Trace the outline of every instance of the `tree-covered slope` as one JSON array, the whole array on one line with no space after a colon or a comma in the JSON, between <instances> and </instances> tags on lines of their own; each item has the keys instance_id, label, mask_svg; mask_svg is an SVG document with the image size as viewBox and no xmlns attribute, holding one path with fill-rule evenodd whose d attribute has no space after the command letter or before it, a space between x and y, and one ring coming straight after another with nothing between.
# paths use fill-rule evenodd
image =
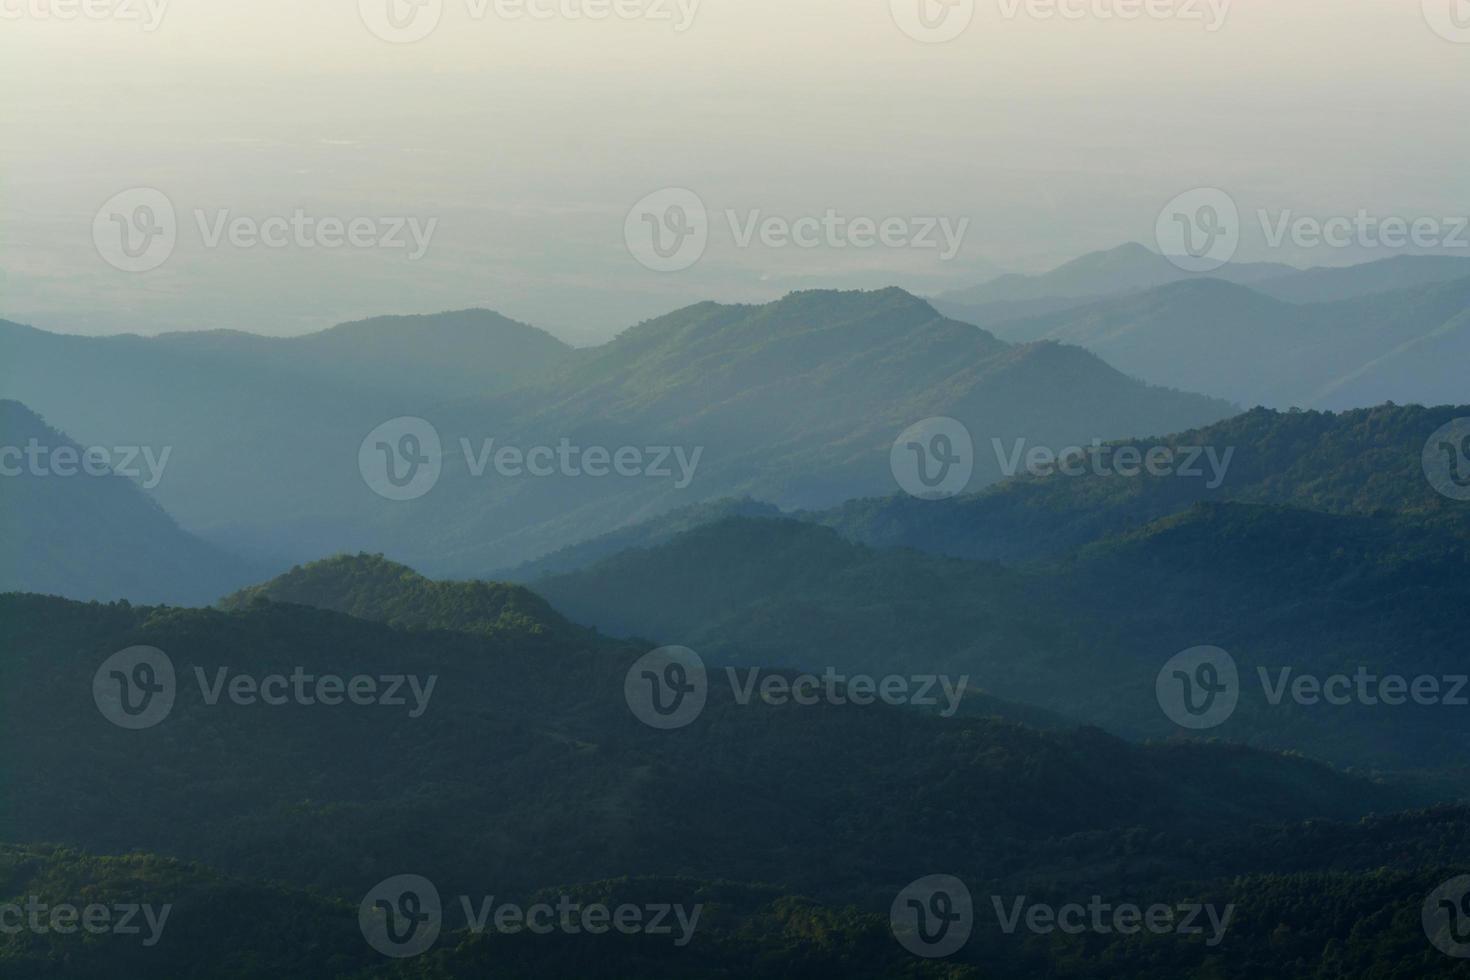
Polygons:
<instances>
[{"instance_id":1,"label":"tree-covered slope","mask_svg":"<svg viewBox=\"0 0 1470 980\"><path fill-rule=\"evenodd\" d=\"M1463 976L1460 965L1431 946L1418 921L1427 895L1470 863L1470 819L1461 807L1356 819L1404 803L1403 794L1292 759L1219 746L1176 744L1137 749L1094 730L1044 736L1013 725L892 711L733 704L720 695L688 730L658 733L621 716L621 675L634 651L526 658L486 635L404 632L324 612L267 603L236 613L146 609L2 597L6 801L0 838L70 844L0 846L0 905L146 903L169 912L153 946L138 936L8 932L0 938L0 969L18 978L315 977L373 980L483 976L704 977L1193 978L1248 976L1383 978ZM182 669L225 663L250 672L295 661L313 671L429 666L444 672L448 700L412 722L332 710L307 722L300 707L207 706L183 695L157 728L124 732L97 717L88 688L100 653L127 641L160 644ZM475 903L676 903L703 911L687 946L656 936L471 933L459 898ZM1021 898L1032 903L1206 903L1231 913L1218 945L1191 936L1006 932L995 907ZM888 907L907 882L938 871L958 876L976 899L971 939L950 958L928 962L903 951L889 928ZM423 874L445 898L444 934L423 955L392 962L372 950L358 926L358 902L386 876Z\"/></svg>"},{"instance_id":2,"label":"tree-covered slope","mask_svg":"<svg viewBox=\"0 0 1470 980\"><path fill-rule=\"evenodd\" d=\"M1427 520L1459 525L1470 518L1463 503L1438 494L1425 475L1423 455L1426 442L1441 426L1470 414L1470 408L1387 405L1340 413L1255 410L1201 429L1153 439L1123 440L1116 445L1145 452L1154 447L1171 448L1180 465L1157 477L1141 466L1136 476L1113 471L1019 476L980 493L941 501L925 501L902 495L854 501L813 517L856 540L880 546L906 546L958 557L1010 561L1052 558L1111 535L1126 532L1208 501L1239 501L1339 513L1370 513L1379 509L1417 514ZM1214 451L1216 460L1228 461L1217 487L1207 455L1193 460L1197 476L1178 475L1195 449Z\"/></svg>"},{"instance_id":3,"label":"tree-covered slope","mask_svg":"<svg viewBox=\"0 0 1470 980\"><path fill-rule=\"evenodd\" d=\"M340 612L348 615L410 629L439 629L548 640L576 640L579 631L540 597L518 585L485 581L435 582L378 554L351 556L344 555L296 567L270 581L241 590L220 601L221 609L242 610L259 601L291 603Z\"/></svg>"},{"instance_id":4,"label":"tree-covered slope","mask_svg":"<svg viewBox=\"0 0 1470 980\"><path fill-rule=\"evenodd\" d=\"M509 897L558 883L642 875L764 881L827 901L864 903L937 865L989 874L1017 847L1045 851L1062 838L1141 826L1167 838L1232 833L1257 823L1360 816L1419 798L1299 759L1211 745L1137 747L1095 730L1040 732L1003 720L884 705L742 703L723 671L712 668L704 712L683 730L658 731L637 720L624 699L625 676L645 647L528 649L521 639L472 633L406 631L300 606L264 603L240 612L155 609L0 596L5 805L0 840L57 842L107 852L141 849L209 863L228 873L354 891L410 867L453 890L491 881ZM116 726L93 703L93 677L112 653L139 644L165 652L177 676L175 703L163 721L139 732ZM420 687L400 686L405 703L307 703L287 691L284 703L237 698L236 677L295 676L416 677ZM1180 771L1211 772L1210 789L1179 778Z\"/></svg>"},{"instance_id":5,"label":"tree-covered slope","mask_svg":"<svg viewBox=\"0 0 1470 980\"><path fill-rule=\"evenodd\" d=\"M1324 678L1339 674L1454 677L1464 673L1455 637L1470 627L1470 539L1463 526L1448 527L1413 516L1334 514L1252 504L1216 502L1091 545L1064 560L1023 570L852 543L825 528L789 520L725 520L532 585L572 618L614 633L689 645L724 663L777 663L807 669L830 663L847 670L965 672L986 692L1136 735L1164 736L1178 730L1157 701L1156 678L1172 655L1203 644L1223 647L1237 660L1241 681L1239 710L1208 735L1306 753L1341 764L1402 770L1455 769L1466 746L1463 727L1452 706L1271 703L1259 671L1276 680L1283 669Z\"/></svg>"}]
</instances>

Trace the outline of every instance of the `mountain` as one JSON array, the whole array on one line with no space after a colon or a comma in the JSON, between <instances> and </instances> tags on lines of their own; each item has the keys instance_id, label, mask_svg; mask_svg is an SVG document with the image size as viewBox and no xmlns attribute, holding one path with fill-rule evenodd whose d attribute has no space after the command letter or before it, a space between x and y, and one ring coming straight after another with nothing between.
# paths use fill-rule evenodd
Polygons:
<instances>
[{"instance_id":1,"label":"mountain","mask_svg":"<svg viewBox=\"0 0 1470 980\"><path fill-rule=\"evenodd\" d=\"M1039 440L1083 440L1161 427L1175 429L1228 416L1233 406L1133 382L1082 350L1054 344L1008 345L972 327L942 318L924 301L894 288L876 293L799 293L763 307L702 304L635 327L605 347L586 351L548 382L501 398L446 406L434 419L445 445L482 447L487 435L511 446L553 446L670 447L700 461L683 487L677 470L661 479L578 478L520 479L474 478L467 460L453 454L432 497L408 505L409 517L393 514L395 524L415 532L395 542L395 553L449 575L474 574L530 558L662 512L722 497L750 496L783 508L826 506L856 494L883 492L895 486L889 451L898 435L918 420L945 415L969 424L975 433L1020 434ZM1000 477L1000 467L981 456L971 483L979 487Z\"/></svg>"},{"instance_id":2,"label":"mountain","mask_svg":"<svg viewBox=\"0 0 1470 980\"><path fill-rule=\"evenodd\" d=\"M365 489L356 462L359 443L379 423L449 397L489 394L537 376L570 351L548 335L483 310L434 316L387 318L346 325L302 338L270 338L231 332L102 337L62 336L0 320L0 396L21 400L81 441L100 445L173 446L169 477L156 488L157 499L186 528L227 549L276 568L338 551L366 550L373 542L350 514L349 502Z\"/></svg>"},{"instance_id":3,"label":"mountain","mask_svg":"<svg viewBox=\"0 0 1470 980\"><path fill-rule=\"evenodd\" d=\"M685 533L654 549L633 551L533 586L575 620L662 643L689 645L717 664L775 664L794 669L967 676L986 693L1140 737L1163 737L1178 731L1156 701L1156 676L1174 654L1204 644L1225 648L1236 659L1242 679L1240 708L1210 735L1329 760L1338 765L1409 772L1453 769L1468 746L1455 714L1438 705L1386 711L1362 705L1326 711L1292 703L1271 704L1257 680L1259 672L1354 676L1360 666L1374 675L1450 677L1462 673L1452 638L1470 626L1470 534L1452 538L1415 522L1233 504L1210 505L1101 543L1060 566L1020 571L903 551L875 551L840 539L830 530L792 521L729 520Z\"/></svg>"},{"instance_id":4,"label":"mountain","mask_svg":"<svg viewBox=\"0 0 1470 980\"><path fill-rule=\"evenodd\" d=\"M1210 273L1191 273L1178 269L1164 257L1135 242L1109 250L1087 254L1041 276L1005 275L968 288L940 294L932 302L945 315L989 329L1010 340L1017 336L1009 326L1012 322L1049 316L1183 282L1202 279L1247 286L1260 293L1289 303L1328 303L1359 299L1378 294L1428 287L1470 277L1470 259L1446 256L1406 255L1343 267L1300 269L1277 263L1232 263Z\"/></svg>"},{"instance_id":5,"label":"mountain","mask_svg":"<svg viewBox=\"0 0 1470 980\"><path fill-rule=\"evenodd\" d=\"M1012 342L1051 340L1085 347L1125 372L1151 382L1204 392L1250 405L1341 409L1392 401L1438 404L1460 399L1466 389L1452 366L1470 356L1470 278L1321 304L1288 303L1238 285L1210 279L1195 279L1050 315L1018 320L992 328Z\"/></svg>"},{"instance_id":6,"label":"mountain","mask_svg":"<svg viewBox=\"0 0 1470 980\"><path fill-rule=\"evenodd\" d=\"M762 307L701 304L637 326L601 348L570 351L548 375L499 360L494 366L528 380L513 391L466 391L488 354L454 347L418 360L402 385L381 380L393 357L369 370L300 358L235 357L230 351L277 344L230 334L165 339L63 337L17 327L0 328L0 353L9 357L0 388L29 392L36 408L90 442L174 446L174 461L157 497L185 527L209 540L278 568L336 553L389 553L436 577L479 577L664 512L726 497L751 496L781 507L823 507L896 487L888 457L897 436L922 418L951 415L982 433L1066 443L1188 428L1229 416L1228 403L1140 384L1080 349L1050 343L1013 345L939 315L926 303L895 288L873 293L801 292ZM443 470L412 500L385 499L372 474L431 448L437 438ZM393 321L332 331L317 343L350 350L356 335L416 336L430 328L419 322ZM1001 471L983 458L971 481L977 488L998 478ZM602 476L582 472L582 451L602 454ZM368 351L394 352L397 341L364 342ZM442 385L430 381L447 362L455 365ZM513 452L519 464L501 466L501 451Z\"/></svg>"},{"instance_id":7,"label":"mountain","mask_svg":"<svg viewBox=\"0 0 1470 980\"><path fill-rule=\"evenodd\" d=\"M1135 477L1121 475L1106 467L1078 475L1020 476L981 493L940 501L923 501L902 495L851 502L811 517L839 529L846 537L880 547L908 547L968 559L1019 562L1053 559L1108 536L1125 533L1208 502L1234 501L1345 514L1370 514L1378 510L1396 511L1457 525L1467 516L1464 505L1439 495L1424 476L1423 447L1434 432L1456 418L1470 416L1470 407L1444 408L1386 405L1341 413L1256 409L1209 427L1156 440L1131 440L1119 443L1144 453L1158 446L1172 449L1176 462L1159 477L1144 471ZM1215 487L1208 455L1195 459L1198 476L1177 475L1191 470L1186 460L1198 450L1212 450L1224 473Z\"/></svg>"},{"instance_id":8,"label":"mountain","mask_svg":"<svg viewBox=\"0 0 1470 980\"><path fill-rule=\"evenodd\" d=\"M1217 902L1245 912L1222 958L1274 970L1348 924L1406 914L1469 853L1463 807L1369 817L1420 804L1419 790L1338 772L1302 758L1196 741L1135 746L1095 729L1040 732L1008 721L898 706L741 700L718 670L711 671L707 704L687 727L662 732L637 721L625 700L625 679L646 648L590 638L584 646L533 650L524 632L402 629L325 610L263 600L233 611L147 608L0 595L0 720L7 805L0 813L0 854L4 893L61 901L169 902L177 919L152 953L68 937L0 936L5 976L190 976L229 939L242 975L378 977L513 976L931 976L893 940L886 920L896 895L919 876L944 872L970 885L977 911L973 940L932 976L1017 978L1069 971L1091 978L1179 976L1202 952L1188 943L1136 946L1120 936L1098 937L1106 962L1083 970L1065 936L1017 940L990 918L990 896L1027 895L1050 902ZM470 935L458 896L504 903L702 904L708 917L686 948L649 936L600 943L584 935ZM445 899L445 933L430 952L390 967L357 938L357 905L380 881L401 873L425 876ZM111 653L140 645L165 655L176 679L168 713L145 731L123 731L88 696ZM327 677L376 692L405 675L433 694L407 703L320 703ZM305 693L262 702L274 676L303 676ZM1279 902L1320 924L1282 937ZM1344 940L1333 956L1378 960L1373 946ZM314 942L278 942L281 929ZM1380 872L1386 852L1403 868Z\"/></svg>"},{"instance_id":9,"label":"mountain","mask_svg":"<svg viewBox=\"0 0 1470 980\"><path fill-rule=\"evenodd\" d=\"M220 609L243 610L261 601L290 603L326 609L407 629L454 630L527 640L575 642L586 638L542 598L520 586L490 582L435 582L380 555L339 556L297 567L267 582L243 589L220 601Z\"/></svg>"},{"instance_id":10,"label":"mountain","mask_svg":"<svg viewBox=\"0 0 1470 980\"><path fill-rule=\"evenodd\" d=\"M946 303L966 305L997 303L1015 303L1062 298L1090 298L1143 290L1198 277L1199 273L1191 273L1179 268L1162 255L1138 243L1127 243L1112 249L1086 254L1042 275L1006 275L967 289L945 293L939 299ZM1270 263L1244 264L1224 266L1208 278L1237 283L1260 282L1299 271L1287 265Z\"/></svg>"},{"instance_id":11,"label":"mountain","mask_svg":"<svg viewBox=\"0 0 1470 980\"><path fill-rule=\"evenodd\" d=\"M263 602L282 602L330 610L408 630L446 630L474 633L513 643L521 650L575 649L604 646L608 643L592 629L574 625L538 594L520 586L485 581L435 582L378 555L339 556L297 568L268 582L241 590L218 603L225 611L246 611ZM1039 728L1062 728L1075 726L1054 713L972 691L963 701L967 714L1000 717ZM813 532L831 536L832 532L813 527ZM612 616L611 625L618 628L620 620ZM595 616L584 622L600 622Z\"/></svg>"},{"instance_id":12,"label":"mountain","mask_svg":"<svg viewBox=\"0 0 1470 980\"><path fill-rule=\"evenodd\" d=\"M1470 258L1427 255L1405 255L1346 267L1309 269L1251 284L1253 288L1275 298L1294 303L1319 303L1336 302L1470 278Z\"/></svg>"},{"instance_id":13,"label":"mountain","mask_svg":"<svg viewBox=\"0 0 1470 980\"><path fill-rule=\"evenodd\" d=\"M389 386L419 391L440 391L447 397L486 395L517 387L551 370L569 356L572 349L549 333L481 308L428 315L380 317L344 324L300 337L278 338L231 331L162 334L150 340L157 345L195 357L217 359L230 366L251 371L293 371L314 382L370 387Z\"/></svg>"},{"instance_id":14,"label":"mountain","mask_svg":"<svg viewBox=\"0 0 1470 980\"><path fill-rule=\"evenodd\" d=\"M1437 705L1388 711L1365 704L1325 711L1307 705L1271 703L1257 678L1288 668L1298 674L1453 677L1461 673L1453 637L1470 627L1470 509L1433 492L1420 467L1424 439L1458 411L1387 408L1341 416L1256 411L1201 433L1205 445L1236 447L1226 481L1213 492L1184 477L1058 476L1016 479L975 497L933 503L904 498L854 504L819 517L845 533L795 520L728 518L531 584L573 619L611 632L692 646L719 663L968 674L987 693L1137 736L1163 737L1177 730L1156 701L1156 675L1172 655L1206 643L1232 653L1251 695L1214 735L1236 741L1303 752L1341 765L1396 770L1451 770L1467 746L1456 716ZM932 555L896 546L1023 563L1017 567Z\"/></svg>"},{"instance_id":15,"label":"mountain","mask_svg":"<svg viewBox=\"0 0 1470 980\"><path fill-rule=\"evenodd\" d=\"M94 453L88 470L86 449L51 427L21 403L0 400L0 538L3 542L3 558L0 562L0 592L21 591L61 595L88 600L126 599L148 603L201 604L259 575L259 569L185 533L133 480L112 470L137 471L141 478L167 478L169 458L158 451L149 458L126 447Z\"/></svg>"},{"instance_id":16,"label":"mountain","mask_svg":"<svg viewBox=\"0 0 1470 980\"><path fill-rule=\"evenodd\" d=\"M1345 775L1303 759L1206 744L1136 746L1094 729L1042 732L1004 720L882 704L742 702L722 671L710 671L705 708L684 728L663 732L638 721L625 699L625 679L647 647L604 642L533 651L515 636L404 630L307 607L266 602L238 612L93 605L13 594L0 597L0 650L4 650L1 728L10 749L0 763L10 797L0 816L0 840L56 842L103 853L137 849L207 863L224 873L361 895L377 881L412 868L450 894L492 892L509 900L545 887L634 875L763 882L825 901L884 910L902 885L937 866L984 877L1023 847L1040 865L1062 857L1073 835L1109 835L1143 827L1166 849L1201 835L1233 835L1250 826L1315 818L1351 820L1419 799L1401 788ZM110 654L141 645L162 652L176 677L172 705L156 726L138 733L111 724L90 693ZM371 679L369 703L320 703L322 677ZM251 679L269 696L271 675L304 677L303 697L286 684L278 701L251 696ZM1210 771L1214 791L1206 802L1179 771Z\"/></svg>"},{"instance_id":17,"label":"mountain","mask_svg":"<svg viewBox=\"0 0 1470 980\"><path fill-rule=\"evenodd\" d=\"M783 512L779 508L747 497L719 499L676 509L646 520L630 523L618 529L557 550L543 557L507 570L504 577L516 582L529 582L545 576L577 570L595 562L633 548L645 548L666 542L677 534L730 517L781 517Z\"/></svg>"}]
</instances>

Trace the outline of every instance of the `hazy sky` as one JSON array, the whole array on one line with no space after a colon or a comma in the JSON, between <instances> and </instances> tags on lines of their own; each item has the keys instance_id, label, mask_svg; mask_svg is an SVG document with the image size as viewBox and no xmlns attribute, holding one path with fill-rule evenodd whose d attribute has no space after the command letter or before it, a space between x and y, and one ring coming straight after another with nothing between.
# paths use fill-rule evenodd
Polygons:
<instances>
[{"instance_id":1,"label":"hazy sky","mask_svg":"<svg viewBox=\"0 0 1470 980\"><path fill-rule=\"evenodd\" d=\"M230 327L290 335L360 316L484 305L584 342L697 299L757 300L800 286L898 284L925 293L969 284L1000 271L1034 271L1130 239L1152 244L1161 207L1195 186L1226 189L1243 214L1239 259L1331 264L1395 253L1381 248L1270 247L1257 214L1452 218L1469 213L1470 1L1454 0L1258 0L1082 0L1058 0L1078 17L1046 17L1046 0L977 0L970 26L946 44L912 38L917 0L603 0L637 17L594 19L570 0L527 0L542 18L468 0L443 0L437 28L416 43L390 43L367 25L385 25L386 0L180 0L136 0L84 0L104 18L61 19L83 0L0 0L0 316L82 333ZM625 222L636 201L669 186L693 191L709 213L708 247L695 265L674 273L645 269L625 245ZM135 187L160 190L176 212L177 240L164 263L144 273L114 269L94 246L94 220L106 201ZM432 230L421 258L408 248L272 246L209 239L218 222L292 215L372 223L378 240L399 220ZM838 248L825 231L814 248L738 236L753 216L794 221L833 213L837 219L903 220L911 237L933 222L938 249L901 244ZM1123 20L1118 12L1152 3L1163 16ZM949 258L939 223L963 233ZM929 23L953 27L935 0Z\"/></svg>"}]
</instances>

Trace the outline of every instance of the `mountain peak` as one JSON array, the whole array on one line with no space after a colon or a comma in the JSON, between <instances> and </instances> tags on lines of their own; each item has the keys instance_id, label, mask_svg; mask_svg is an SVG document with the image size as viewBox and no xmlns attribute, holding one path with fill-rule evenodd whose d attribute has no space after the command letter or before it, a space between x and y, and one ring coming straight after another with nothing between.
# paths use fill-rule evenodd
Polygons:
<instances>
[{"instance_id":1,"label":"mountain peak","mask_svg":"<svg viewBox=\"0 0 1470 980\"><path fill-rule=\"evenodd\" d=\"M771 308L781 310L824 307L848 310L861 309L876 311L892 311L905 310L928 315L937 319L941 316L927 301L897 286L891 286L872 290L811 289L794 291L767 306Z\"/></svg>"},{"instance_id":2,"label":"mountain peak","mask_svg":"<svg viewBox=\"0 0 1470 980\"><path fill-rule=\"evenodd\" d=\"M498 636L576 638L586 633L567 622L545 600L519 585L478 581L436 582L380 554L361 553L354 555L344 554L296 567L268 582L241 590L221 601L221 608L237 612L263 600L322 608L407 629L446 629Z\"/></svg>"},{"instance_id":3,"label":"mountain peak","mask_svg":"<svg viewBox=\"0 0 1470 980\"><path fill-rule=\"evenodd\" d=\"M314 338L351 336L354 340L366 337L381 338L428 333L466 335L485 333L539 335L560 346L566 346L542 329L505 316L493 310L478 307L428 314L384 315L342 323L306 337Z\"/></svg>"}]
</instances>

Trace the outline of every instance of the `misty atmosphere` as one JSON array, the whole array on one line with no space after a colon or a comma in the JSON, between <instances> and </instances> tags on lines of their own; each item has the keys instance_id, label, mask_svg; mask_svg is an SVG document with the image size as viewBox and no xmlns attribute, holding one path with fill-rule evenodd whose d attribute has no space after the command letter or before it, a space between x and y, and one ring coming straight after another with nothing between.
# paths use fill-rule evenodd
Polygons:
<instances>
[{"instance_id":1,"label":"misty atmosphere","mask_svg":"<svg viewBox=\"0 0 1470 980\"><path fill-rule=\"evenodd\" d=\"M1470 135L1470 1L1431 0L0 0L0 851L0 978L7 980L457 980L461 978L943 978L949 980L1427 980L1470 977Z\"/></svg>"}]
</instances>

